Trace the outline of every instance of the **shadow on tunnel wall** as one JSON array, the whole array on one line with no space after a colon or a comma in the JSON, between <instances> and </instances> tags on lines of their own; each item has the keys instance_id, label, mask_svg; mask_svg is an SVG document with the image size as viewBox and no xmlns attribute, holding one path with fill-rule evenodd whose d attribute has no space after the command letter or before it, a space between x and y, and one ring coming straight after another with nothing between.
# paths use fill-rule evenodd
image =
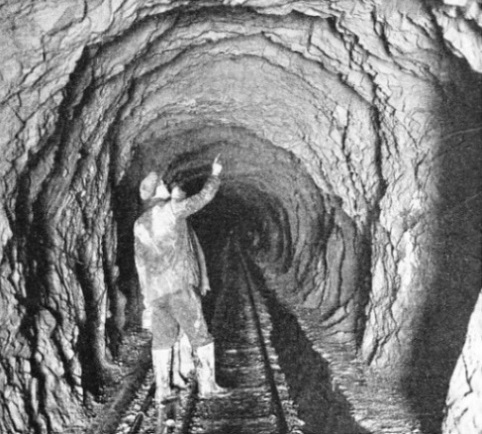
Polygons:
<instances>
[{"instance_id":1,"label":"shadow on tunnel wall","mask_svg":"<svg viewBox=\"0 0 482 434\"><path fill-rule=\"evenodd\" d=\"M452 373L465 341L467 326L481 287L481 261L480 222L482 174L482 152L480 128L481 108L480 96L481 78L469 70L468 66L460 65L460 76L454 79L458 87L445 89L444 106L438 109L445 132L435 163L438 176L439 201L430 219L428 250L425 256L431 262L422 265L420 278L426 285L427 295L420 323L415 331L415 337L411 352L411 359L403 382L406 394L410 401L413 410L421 422L423 434L440 433L445 402Z\"/></svg>"},{"instance_id":2,"label":"shadow on tunnel wall","mask_svg":"<svg viewBox=\"0 0 482 434\"><path fill-rule=\"evenodd\" d=\"M119 288L126 297L128 301L126 305L126 328L140 326L142 303L134 257L134 249L133 226L140 213L140 202L138 190L138 180L134 180L129 176L125 176L116 188L113 197L114 204L113 208L114 216L117 226L117 264L119 268Z\"/></svg>"}]
</instances>

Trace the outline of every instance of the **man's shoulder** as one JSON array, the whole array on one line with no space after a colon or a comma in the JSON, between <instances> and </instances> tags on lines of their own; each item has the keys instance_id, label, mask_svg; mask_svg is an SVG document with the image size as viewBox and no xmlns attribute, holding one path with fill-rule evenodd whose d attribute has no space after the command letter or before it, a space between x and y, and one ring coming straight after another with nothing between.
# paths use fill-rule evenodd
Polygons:
<instances>
[{"instance_id":1,"label":"man's shoulder","mask_svg":"<svg viewBox=\"0 0 482 434\"><path fill-rule=\"evenodd\" d=\"M168 223L175 219L172 208L169 202L163 202L155 205L146 210L135 220L134 225L134 230L141 227L144 228L150 228L154 221L165 221L165 223Z\"/></svg>"},{"instance_id":2,"label":"man's shoulder","mask_svg":"<svg viewBox=\"0 0 482 434\"><path fill-rule=\"evenodd\" d=\"M138 222L142 222L150 219L153 215L154 214L168 211L170 209L169 202L159 202L149 206L142 211L141 215L137 218L136 223Z\"/></svg>"}]
</instances>

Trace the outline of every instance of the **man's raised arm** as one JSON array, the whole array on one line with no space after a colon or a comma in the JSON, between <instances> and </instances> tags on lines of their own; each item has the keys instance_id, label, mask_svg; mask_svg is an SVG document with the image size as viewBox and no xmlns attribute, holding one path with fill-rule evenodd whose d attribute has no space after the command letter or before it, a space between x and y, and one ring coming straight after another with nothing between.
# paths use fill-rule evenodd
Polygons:
<instances>
[{"instance_id":1,"label":"man's raised arm","mask_svg":"<svg viewBox=\"0 0 482 434\"><path fill-rule=\"evenodd\" d=\"M222 170L222 166L219 160L219 154L215 159L212 165L212 171L211 175L206 182L203 188L199 193L179 202L171 201L172 210L177 217L187 217L203 208L206 205L214 198L220 186L220 182L219 175Z\"/></svg>"}]
</instances>

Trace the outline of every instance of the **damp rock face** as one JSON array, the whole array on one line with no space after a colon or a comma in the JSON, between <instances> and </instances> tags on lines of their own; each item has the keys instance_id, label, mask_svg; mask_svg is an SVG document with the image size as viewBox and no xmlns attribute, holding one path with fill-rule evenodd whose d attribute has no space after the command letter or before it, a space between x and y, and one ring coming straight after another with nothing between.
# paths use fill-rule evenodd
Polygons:
<instances>
[{"instance_id":1,"label":"damp rock face","mask_svg":"<svg viewBox=\"0 0 482 434\"><path fill-rule=\"evenodd\" d=\"M456 366L451 381L447 401L447 413L444 421L443 428L443 433L478 433L482 424L481 415L477 408L480 408L482 400L482 346L480 329L482 329L482 298L480 295L470 321L466 341Z\"/></svg>"},{"instance_id":2,"label":"damp rock face","mask_svg":"<svg viewBox=\"0 0 482 434\"><path fill-rule=\"evenodd\" d=\"M34 3L19 0L1 8L0 92L2 128L0 132L0 275L1 281L0 428L1 432L53 432L87 423L83 402L91 395L99 396L114 374L115 341L124 325L139 322L139 298L132 256L132 224L139 212L138 183L149 170L159 170L169 182L181 182L190 194L200 189L214 157L221 152L224 165L223 186L216 200L193 220L211 264L228 238L235 235L263 269L271 289L295 303L319 311L336 341L356 343L361 358L379 373L397 381L411 379L416 388L407 387L417 409L435 397L443 401L458 357L475 357L475 348L468 343L461 355L468 323L480 290L481 128L481 13L478 1L447 0L431 5L421 1L223 1L98 1L81 4L71 1ZM457 426L456 401L466 399L451 391L446 426ZM453 381L470 384L458 367ZM474 321L467 340L478 326Z\"/></svg>"}]
</instances>

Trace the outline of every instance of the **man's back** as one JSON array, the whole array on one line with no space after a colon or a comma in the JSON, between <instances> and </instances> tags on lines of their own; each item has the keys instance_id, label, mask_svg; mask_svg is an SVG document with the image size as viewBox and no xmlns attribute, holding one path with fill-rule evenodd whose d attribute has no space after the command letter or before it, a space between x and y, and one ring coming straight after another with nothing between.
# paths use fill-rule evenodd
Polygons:
<instances>
[{"instance_id":1,"label":"man's back","mask_svg":"<svg viewBox=\"0 0 482 434\"><path fill-rule=\"evenodd\" d=\"M199 256L196 252L189 234L187 220L188 216L199 210L212 200L219 187L219 178L211 176L198 194L183 200L160 201L145 211L136 221L134 226L135 244L135 258L143 294L146 299L151 300L165 295L187 290L200 285L200 272Z\"/></svg>"}]
</instances>

